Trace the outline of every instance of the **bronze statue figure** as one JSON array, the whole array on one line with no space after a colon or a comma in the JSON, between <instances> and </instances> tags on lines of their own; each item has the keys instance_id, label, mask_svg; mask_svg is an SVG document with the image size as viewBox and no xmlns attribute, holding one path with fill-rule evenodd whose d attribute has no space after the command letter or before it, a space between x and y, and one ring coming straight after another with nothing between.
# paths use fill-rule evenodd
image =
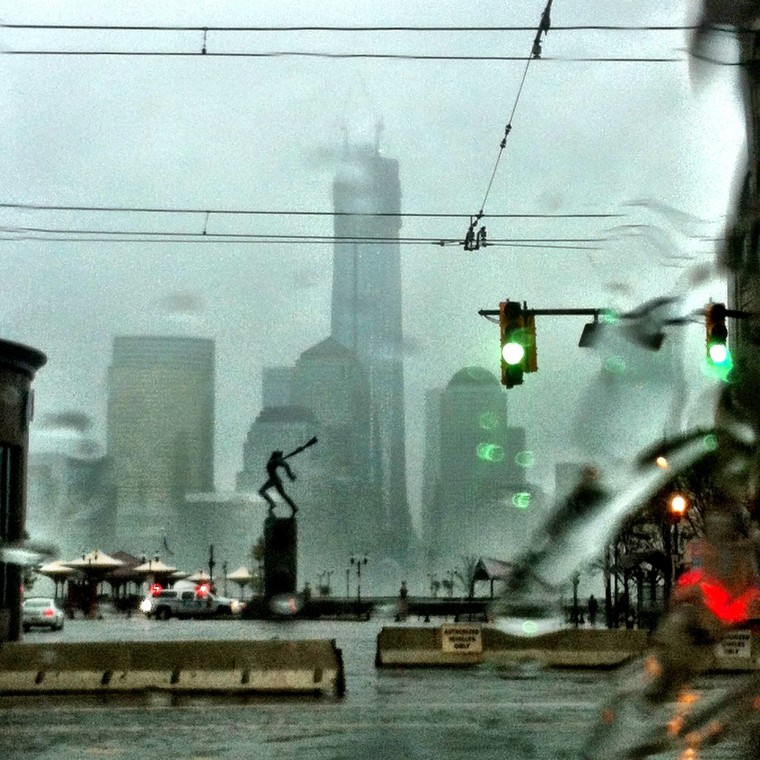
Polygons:
<instances>
[{"instance_id":1,"label":"bronze statue figure","mask_svg":"<svg viewBox=\"0 0 760 760\"><path fill-rule=\"evenodd\" d=\"M286 460L318 442L316 436L285 456L281 450L274 450L266 463L267 479L258 492L269 504L269 513L272 514L276 503L267 493L273 487L281 497L291 508L291 516L295 515L298 510L297 506L284 490L282 481L278 469L283 468L291 481L295 481L296 477Z\"/></svg>"}]
</instances>

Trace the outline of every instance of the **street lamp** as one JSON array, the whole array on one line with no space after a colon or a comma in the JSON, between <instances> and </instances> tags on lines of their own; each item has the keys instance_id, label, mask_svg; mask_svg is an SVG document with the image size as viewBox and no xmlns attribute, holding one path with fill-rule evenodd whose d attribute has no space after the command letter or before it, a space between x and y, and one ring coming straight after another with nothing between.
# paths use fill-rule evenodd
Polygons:
<instances>
[{"instance_id":1,"label":"street lamp","mask_svg":"<svg viewBox=\"0 0 760 760\"><path fill-rule=\"evenodd\" d=\"M679 525L681 519L685 516L689 506L689 501L683 494L675 492L671 495L668 502L668 508L672 522L672 533L671 566L670 570L672 579L674 580L677 568L680 564Z\"/></svg>"},{"instance_id":2,"label":"street lamp","mask_svg":"<svg viewBox=\"0 0 760 760\"><path fill-rule=\"evenodd\" d=\"M361 571L362 565L366 565L368 563L368 559L366 555L362 557L358 557L352 554L350 558L350 563L352 566L356 565L357 577L357 603L361 603Z\"/></svg>"},{"instance_id":3,"label":"street lamp","mask_svg":"<svg viewBox=\"0 0 760 760\"><path fill-rule=\"evenodd\" d=\"M321 596L330 596L330 580L331 576L334 572L334 570L323 570L318 573L318 583L319 591Z\"/></svg>"}]
</instances>

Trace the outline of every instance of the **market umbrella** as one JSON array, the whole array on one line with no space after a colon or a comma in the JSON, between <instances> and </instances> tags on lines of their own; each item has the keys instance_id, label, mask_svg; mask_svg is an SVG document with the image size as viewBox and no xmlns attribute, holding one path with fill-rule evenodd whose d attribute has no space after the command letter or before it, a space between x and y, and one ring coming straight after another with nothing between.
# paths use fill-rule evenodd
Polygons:
<instances>
[{"instance_id":1,"label":"market umbrella","mask_svg":"<svg viewBox=\"0 0 760 760\"><path fill-rule=\"evenodd\" d=\"M41 566L38 571L41 574L52 579L55 585L54 597L58 599L59 582L61 585L61 591L67 578L77 571L63 564L60 561L56 560Z\"/></svg>"},{"instance_id":2,"label":"market umbrella","mask_svg":"<svg viewBox=\"0 0 760 760\"><path fill-rule=\"evenodd\" d=\"M190 581L197 583L209 582L211 579L210 575L203 570L198 570L187 578Z\"/></svg>"},{"instance_id":3,"label":"market umbrella","mask_svg":"<svg viewBox=\"0 0 760 760\"><path fill-rule=\"evenodd\" d=\"M253 577L249 570L243 565L236 570L226 576L227 579L237 583L240 587L240 595L243 596L244 587L250 583Z\"/></svg>"},{"instance_id":4,"label":"market umbrella","mask_svg":"<svg viewBox=\"0 0 760 760\"><path fill-rule=\"evenodd\" d=\"M157 554L153 559L144 562L135 568L135 573L141 576L143 580L147 580L151 583L160 583L162 587L166 585L168 580L177 569L176 567L165 564Z\"/></svg>"},{"instance_id":5,"label":"market umbrella","mask_svg":"<svg viewBox=\"0 0 760 760\"><path fill-rule=\"evenodd\" d=\"M87 615L91 618L95 618L97 611L96 598L98 585L105 577L107 573L124 564L121 560L115 558L102 551L96 549L74 560L61 562L61 564L79 571L85 576L89 589L89 595L87 603Z\"/></svg>"}]
</instances>

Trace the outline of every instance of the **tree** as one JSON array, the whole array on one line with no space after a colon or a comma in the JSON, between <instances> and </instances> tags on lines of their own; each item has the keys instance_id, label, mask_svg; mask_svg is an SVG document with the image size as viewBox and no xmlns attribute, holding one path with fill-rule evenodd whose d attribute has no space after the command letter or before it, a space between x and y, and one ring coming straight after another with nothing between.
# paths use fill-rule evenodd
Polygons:
<instances>
[{"instance_id":1,"label":"tree","mask_svg":"<svg viewBox=\"0 0 760 760\"><path fill-rule=\"evenodd\" d=\"M472 599L474 595L475 574L479 560L477 556L471 555L460 557L460 568L454 571L454 575L460 582L468 598Z\"/></svg>"}]
</instances>

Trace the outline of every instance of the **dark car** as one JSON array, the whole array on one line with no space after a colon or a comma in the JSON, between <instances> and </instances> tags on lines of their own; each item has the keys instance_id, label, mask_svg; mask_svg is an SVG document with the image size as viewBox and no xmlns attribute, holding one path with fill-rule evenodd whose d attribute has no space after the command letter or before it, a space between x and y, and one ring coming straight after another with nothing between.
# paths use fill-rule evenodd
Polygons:
<instances>
[{"instance_id":1,"label":"dark car","mask_svg":"<svg viewBox=\"0 0 760 760\"><path fill-rule=\"evenodd\" d=\"M26 633L33 627L46 627L53 631L62 630L64 626L64 613L57 605L54 599L47 597L32 597L23 600L22 613L22 623L23 629Z\"/></svg>"}]
</instances>

